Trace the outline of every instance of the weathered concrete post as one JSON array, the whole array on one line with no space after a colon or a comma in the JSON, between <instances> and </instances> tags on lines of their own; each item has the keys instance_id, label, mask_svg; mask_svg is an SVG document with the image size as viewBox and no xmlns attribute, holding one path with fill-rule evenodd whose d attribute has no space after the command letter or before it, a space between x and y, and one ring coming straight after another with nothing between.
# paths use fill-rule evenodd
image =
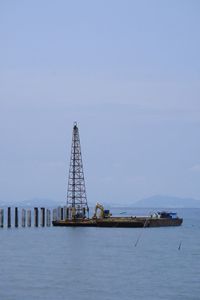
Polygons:
<instances>
[{"instance_id":1,"label":"weathered concrete post","mask_svg":"<svg viewBox=\"0 0 200 300\"><path fill-rule=\"evenodd\" d=\"M31 210L29 210L31 209L27 210L27 226L30 227L31 227Z\"/></svg>"},{"instance_id":2,"label":"weathered concrete post","mask_svg":"<svg viewBox=\"0 0 200 300\"><path fill-rule=\"evenodd\" d=\"M45 209L43 206L41 209L40 223L41 227L44 227L45 225Z\"/></svg>"},{"instance_id":3,"label":"weathered concrete post","mask_svg":"<svg viewBox=\"0 0 200 300\"><path fill-rule=\"evenodd\" d=\"M8 207L7 212L7 227L10 228L11 226L11 207Z\"/></svg>"},{"instance_id":4,"label":"weathered concrete post","mask_svg":"<svg viewBox=\"0 0 200 300\"><path fill-rule=\"evenodd\" d=\"M61 209L60 205L57 209L57 220L60 221L61 219Z\"/></svg>"},{"instance_id":5,"label":"weathered concrete post","mask_svg":"<svg viewBox=\"0 0 200 300\"><path fill-rule=\"evenodd\" d=\"M22 227L25 227L26 225L26 210L24 209L22 209L22 216L21 214L22 220L21 219L22 222Z\"/></svg>"},{"instance_id":6,"label":"weathered concrete post","mask_svg":"<svg viewBox=\"0 0 200 300\"><path fill-rule=\"evenodd\" d=\"M63 217L64 220L68 219L67 218L67 208L68 207L64 206Z\"/></svg>"},{"instance_id":7,"label":"weathered concrete post","mask_svg":"<svg viewBox=\"0 0 200 300\"><path fill-rule=\"evenodd\" d=\"M69 219L69 207L67 207L66 214L66 219Z\"/></svg>"},{"instance_id":8,"label":"weathered concrete post","mask_svg":"<svg viewBox=\"0 0 200 300\"><path fill-rule=\"evenodd\" d=\"M57 208L53 209L53 221L56 221L57 219L57 209L55 209Z\"/></svg>"},{"instance_id":9,"label":"weathered concrete post","mask_svg":"<svg viewBox=\"0 0 200 300\"><path fill-rule=\"evenodd\" d=\"M64 218L64 210L62 206L61 208L61 220L65 219Z\"/></svg>"},{"instance_id":10,"label":"weathered concrete post","mask_svg":"<svg viewBox=\"0 0 200 300\"><path fill-rule=\"evenodd\" d=\"M34 209L34 226L37 227L38 227L38 209L36 206Z\"/></svg>"},{"instance_id":11,"label":"weathered concrete post","mask_svg":"<svg viewBox=\"0 0 200 300\"><path fill-rule=\"evenodd\" d=\"M15 227L18 227L18 209L19 208L15 207Z\"/></svg>"},{"instance_id":12,"label":"weathered concrete post","mask_svg":"<svg viewBox=\"0 0 200 300\"><path fill-rule=\"evenodd\" d=\"M50 209L47 209L46 214L46 226L50 227L51 225L51 213Z\"/></svg>"},{"instance_id":13,"label":"weathered concrete post","mask_svg":"<svg viewBox=\"0 0 200 300\"><path fill-rule=\"evenodd\" d=\"M2 209L0 209L0 228L3 228L4 226L4 210Z\"/></svg>"}]
</instances>

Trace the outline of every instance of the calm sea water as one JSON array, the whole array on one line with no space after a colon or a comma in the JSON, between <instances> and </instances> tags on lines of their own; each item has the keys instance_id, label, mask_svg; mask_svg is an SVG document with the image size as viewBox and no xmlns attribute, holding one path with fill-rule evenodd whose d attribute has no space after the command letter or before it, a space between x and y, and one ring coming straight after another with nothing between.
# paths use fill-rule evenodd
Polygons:
<instances>
[{"instance_id":1,"label":"calm sea water","mask_svg":"<svg viewBox=\"0 0 200 300\"><path fill-rule=\"evenodd\" d=\"M163 299L200 300L200 209L178 210L179 215L184 217L184 224L180 227L132 229L128 228L36 228L0 229L0 300L60 300L64 299L81 300L116 300L143 299L148 300ZM124 208L119 210L115 209L115 212L126 211L131 214L144 213L144 210L132 211ZM141 236L136 248L135 243L139 236ZM178 249L181 241L181 250Z\"/></svg>"}]
</instances>

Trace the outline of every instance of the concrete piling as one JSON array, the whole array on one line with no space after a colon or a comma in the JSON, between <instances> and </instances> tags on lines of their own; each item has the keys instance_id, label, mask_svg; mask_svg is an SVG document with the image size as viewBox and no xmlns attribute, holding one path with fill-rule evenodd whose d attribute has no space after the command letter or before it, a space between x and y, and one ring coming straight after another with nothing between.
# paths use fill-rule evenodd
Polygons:
<instances>
[{"instance_id":1,"label":"concrete piling","mask_svg":"<svg viewBox=\"0 0 200 300\"><path fill-rule=\"evenodd\" d=\"M18 207L15 207L15 227L18 227Z\"/></svg>"},{"instance_id":2,"label":"concrete piling","mask_svg":"<svg viewBox=\"0 0 200 300\"><path fill-rule=\"evenodd\" d=\"M31 227L31 210L29 210L31 209L27 210L27 226L30 227Z\"/></svg>"},{"instance_id":3,"label":"concrete piling","mask_svg":"<svg viewBox=\"0 0 200 300\"><path fill-rule=\"evenodd\" d=\"M63 211L63 219L66 220L67 218L67 208L68 207L64 206Z\"/></svg>"},{"instance_id":4,"label":"concrete piling","mask_svg":"<svg viewBox=\"0 0 200 300\"><path fill-rule=\"evenodd\" d=\"M57 209L55 209L57 208L53 209L53 221L56 221L57 219Z\"/></svg>"},{"instance_id":5,"label":"concrete piling","mask_svg":"<svg viewBox=\"0 0 200 300\"><path fill-rule=\"evenodd\" d=\"M4 226L4 210L2 209L0 209L0 228L3 228Z\"/></svg>"},{"instance_id":6,"label":"concrete piling","mask_svg":"<svg viewBox=\"0 0 200 300\"><path fill-rule=\"evenodd\" d=\"M61 208L61 220L65 219L64 218L64 210L62 206Z\"/></svg>"},{"instance_id":7,"label":"concrete piling","mask_svg":"<svg viewBox=\"0 0 200 300\"><path fill-rule=\"evenodd\" d=\"M47 208L46 215L46 226L49 227L51 226L51 211L48 209Z\"/></svg>"},{"instance_id":8,"label":"concrete piling","mask_svg":"<svg viewBox=\"0 0 200 300\"><path fill-rule=\"evenodd\" d=\"M60 205L57 209L57 220L59 220L60 222L61 218L61 208Z\"/></svg>"},{"instance_id":9,"label":"concrete piling","mask_svg":"<svg viewBox=\"0 0 200 300\"><path fill-rule=\"evenodd\" d=\"M11 226L11 207L8 207L7 212L7 227L10 228Z\"/></svg>"},{"instance_id":10,"label":"concrete piling","mask_svg":"<svg viewBox=\"0 0 200 300\"><path fill-rule=\"evenodd\" d=\"M26 225L26 210L24 209L22 209L22 216L21 214L22 220L21 218L22 224L21 222L22 227L25 227Z\"/></svg>"},{"instance_id":11,"label":"concrete piling","mask_svg":"<svg viewBox=\"0 0 200 300\"><path fill-rule=\"evenodd\" d=\"M66 219L69 219L69 208L67 206L66 213Z\"/></svg>"},{"instance_id":12,"label":"concrete piling","mask_svg":"<svg viewBox=\"0 0 200 300\"><path fill-rule=\"evenodd\" d=\"M38 227L46 227L44 226L50 227L52 223L52 221L65 220L68 218L71 212L70 209L65 206L63 207L59 206L59 207L52 209L47 209L44 207L39 208L37 207L27 209L15 207L12 210L12 207L7 207L7 213L6 210L4 215L4 210L6 209L0 209L0 228L3 228L5 225L9 228L13 226L17 228L20 227L29 227L33 226ZM7 224L4 224L5 219L7 219ZM32 220L33 217L33 222Z\"/></svg>"},{"instance_id":13,"label":"concrete piling","mask_svg":"<svg viewBox=\"0 0 200 300\"><path fill-rule=\"evenodd\" d=\"M34 226L37 227L38 227L38 209L36 206L34 209Z\"/></svg>"},{"instance_id":14,"label":"concrete piling","mask_svg":"<svg viewBox=\"0 0 200 300\"><path fill-rule=\"evenodd\" d=\"M45 209L43 206L41 209L40 219L40 223L41 227L44 227L45 225Z\"/></svg>"}]
</instances>

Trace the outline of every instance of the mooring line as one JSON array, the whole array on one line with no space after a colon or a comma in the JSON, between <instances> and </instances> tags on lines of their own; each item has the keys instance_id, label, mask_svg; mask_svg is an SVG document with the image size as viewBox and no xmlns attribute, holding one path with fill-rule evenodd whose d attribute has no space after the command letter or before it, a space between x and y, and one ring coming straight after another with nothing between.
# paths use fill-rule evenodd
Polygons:
<instances>
[{"instance_id":1,"label":"mooring line","mask_svg":"<svg viewBox=\"0 0 200 300\"><path fill-rule=\"evenodd\" d=\"M143 232L143 230L142 230L136 241L135 246L136 247L138 243L142 236ZM145 228L148 221L148 219L146 219L142 228Z\"/></svg>"},{"instance_id":2,"label":"mooring line","mask_svg":"<svg viewBox=\"0 0 200 300\"><path fill-rule=\"evenodd\" d=\"M178 250L181 250L182 241L180 241L179 245Z\"/></svg>"}]
</instances>

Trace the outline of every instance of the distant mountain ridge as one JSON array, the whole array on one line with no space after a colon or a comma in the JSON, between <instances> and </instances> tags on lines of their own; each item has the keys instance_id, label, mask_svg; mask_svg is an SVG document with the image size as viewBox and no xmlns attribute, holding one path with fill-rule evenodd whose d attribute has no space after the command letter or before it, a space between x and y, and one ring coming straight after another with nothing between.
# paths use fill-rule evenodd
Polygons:
<instances>
[{"instance_id":1,"label":"distant mountain ridge","mask_svg":"<svg viewBox=\"0 0 200 300\"><path fill-rule=\"evenodd\" d=\"M173 196L155 195L135 202L120 203L113 202L103 202L104 207L108 207L110 208L115 207L119 207L123 206L127 207L146 208L200 208L200 200L198 200L191 198L182 198ZM52 199L42 198L35 198L33 199L29 199L21 201L16 201L10 202L4 201L0 201L0 207L14 206L23 207L54 207L67 205L65 200L61 201L56 201ZM90 202L89 200L89 204L90 208L95 206L95 202Z\"/></svg>"},{"instance_id":2,"label":"distant mountain ridge","mask_svg":"<svg viewBox=\"0 0 200 300\"><path fill-rule=\"evenodd\" d=\"M200 200L198 200L191 198L181 198L173 196L155 195L138 201L134 203L134 206L143 208L145 207L150 208L148 207L157 208L200 208Z\"/></svg>"}]
</instances>

